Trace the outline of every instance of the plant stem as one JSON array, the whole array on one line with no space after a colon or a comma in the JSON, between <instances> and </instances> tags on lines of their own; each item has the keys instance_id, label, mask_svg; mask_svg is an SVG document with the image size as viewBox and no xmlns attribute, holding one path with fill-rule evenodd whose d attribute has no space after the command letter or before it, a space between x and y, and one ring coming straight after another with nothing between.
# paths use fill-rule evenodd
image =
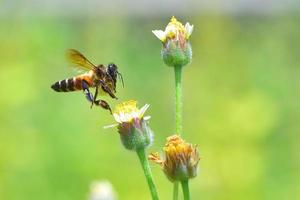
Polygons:
<instances>
[{"instance_id":1,"label":"plant stem","mask_svg":"<svg viewBox=\"0 0 300 200\"><path fill-rule=\"evenodd\" d=\"M173 193L173 200L178 200L178 182L174 182Z\"/></svg>"},{"instance_id":2,"label":"plant stem","mask_svg":"<svg viewBox=\"0 0 300 200\"><path fill-rule=\"evenodd\" d=\"M189 180L184 180L186 181L181 181L182 188L184 196L184 200L190 200L189 186L188 181Z\"/></svg>"},{"instance_id":3,"label":"plant stem","mask_svg":"<svg viewBox=\"0 0 300 200\"><path fill-rule=\"evenodd\" d=\"M176 133L177 135L181 135L182 133L182 87L181 78L182 70L182 66L178 65L176 66L174 66L175 78L175 121ZM177 200L178 198L178 182L175 182L173 188L173 200Z\"/></svg>"},{"instance_id":4,"label":"plant stem","mask_svg":"<svg viewBox=\"0 0 300 200\"><path fill-rule=\"evenodd\" d=\"M154 182L152 176L151 171L148 160L146 157L146 155L145 148L140 148L136 150L138 156L143 169L144 173L145 176L151 193L152 199L153 200L157 200L159 199L158 196Z\"/></svg>"},{"instance_id":5,"label":"plant stem","mask_svg":"<svg viewBox=\"0 0 300 200\"><path fill-rule=\"evenodd\" d=\"M181 78L182 66L178 65L179 66L174 66L175 76L175 118L176 130L176 134L181 135L182 133L182 87Z\"/></svg>"}]
</instances>

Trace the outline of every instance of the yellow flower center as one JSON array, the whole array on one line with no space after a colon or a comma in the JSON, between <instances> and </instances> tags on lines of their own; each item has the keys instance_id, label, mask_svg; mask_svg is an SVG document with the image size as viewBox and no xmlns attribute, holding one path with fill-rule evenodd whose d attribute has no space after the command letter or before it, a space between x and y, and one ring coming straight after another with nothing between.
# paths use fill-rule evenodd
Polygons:
<instances>
[{"instance_id":1,"label":"yellow flower center","mask_svg":"<svg viewBox=\"0 0 300 200\"><path fill-rule=\"evenodd\" d=\"M130 101L126 101L117 105L115 108L114 114L120 115L121 114L127 114L135 112L137 112L140 110L137 107L137 101L133 100L128 100Z\"/></svg>"},{"instance_id":2,"label":"yellow flower center","mask_svg":"<svg viewBox=\"0 0 300 200\"><path fill-rule=\"evenodd\" d=\"M144 105L141 109L137 108L137 101L133 100L129 100L117 105L114 112L113 111L113 115L115 119L118 123L127 122L132 122L133 119L137 118L142 119L144 115L145 112L149 106L149 104Z\"/></svg>"},{"instance_id":3,"label":"yellow flower center","mask_svg":"<svg viewBox=\"0 0 300 200\"><path fill-rule=\"evenodd\" d=\"M165 147L164 148L165 152L172 154L181 153L186 153L188 150L190 146L189 144L185 143L185 141L178 136L176 135L169 137Z\"/></svg>"},{"instance_id":4,"label":"yellow flower center","mask_svg":"<svg viewBox=\"0 0 300 200\"><path fill-rule=\"evenodd\" d=\"M170 21L168 25L167 24L166 33L166 37L171 38L178 37L179 33L184 34L185 38L187 35L186 30L182 23L180 22L173 16Z\"/></svg>"}]
</instances>

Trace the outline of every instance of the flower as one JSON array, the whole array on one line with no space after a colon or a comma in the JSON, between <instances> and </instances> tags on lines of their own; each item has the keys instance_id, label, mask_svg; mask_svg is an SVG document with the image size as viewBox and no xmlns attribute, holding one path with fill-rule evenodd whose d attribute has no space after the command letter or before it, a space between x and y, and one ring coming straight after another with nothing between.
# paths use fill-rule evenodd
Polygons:
<instances>
[{"instance_id":1,"label":"flower","mask_svg":"<svg viewBox=\"0 0 300 200\"><path fill-rule=\"evenodd\" d=\"M103 180L99 180L101 181L95 181L91 183L90 189L89 200L116 200L117 198L117 196L114 189L112 185L109 181Z\"/></svg>"},{"instance_id":2,"label":"flower","mask_svg":"<svg viewBox=\"0 0 300 200\"><path fill-rule=\"evenodd\" d=\"M132 120L136 119L142 119L144 116L144 114L149 107L151 105L147 104L146 104L140 109L137 108L137 101L133 100L129 100L129 101L124 102L116 106L115 110L113 113L114 119L115 117L116 122L121 123L134 121Z\"/></svg>"},{"instance_id":3,"label":"flower","mask_svg":"<svg viewBox=\"0 0 300 200\"><path fill-rule=\"evenodd\" d=\"M177 39L175 40L183 39L188 40L193 30L193 25L191 25L187 22L184 27L181 22L180 22L173 16L165 29L165 31L159 30L154 30L152 31L154 35L164 43L165 43L167 39Z\"/></svg>"},{"instance_id":4,"label":"flower","mask_svg":"<svg viewBox=\"0 0 300 200\"><path fill-rule=\"evenodd\" d=\"M113 114L115 120L118 124L117 125L121 140L125 148L131 150L135 150L139 148L144 148L148 146L152 143L152 132L148 124L148 119L151 117L143 116L150 105L146 103L140 110L137 106L137 101L133 100L130 100L117 105Z\"/></svg>"},{"instance_id":5,"label":"flower","mask_svg":"<svg viewBox=\"0 0 300 200\"><path fill-rule=\"evenodd\" d=\"M192 33L193 29L193 25L186 23L185 26L180 22L173 16L165 29L165 31L159 30L154 30L152 31L155 36L162 41L163 45L162 52L162 56L165 63L169 66L174 66L178 65L183 66L187 64L191 61L192 55L192 51L190 43L188 42L189 38Z\"/></svg>"},{"instance_id":6,"label":"flower","mask_svg":"<svg viewBox=\"0 0 300 200\"><path fill-rule=\"evenodd\" d=\"M160 165L166 175L172 182L177 181L183 181L197 176L197 171L198 163L200 159L197 147L185 142L179 135L174 135L167 138L167 142L164 148L165 159L163 161L160 157L158 153L153 153L149 155L149 159Z\"/></svg>"}]
</instances>

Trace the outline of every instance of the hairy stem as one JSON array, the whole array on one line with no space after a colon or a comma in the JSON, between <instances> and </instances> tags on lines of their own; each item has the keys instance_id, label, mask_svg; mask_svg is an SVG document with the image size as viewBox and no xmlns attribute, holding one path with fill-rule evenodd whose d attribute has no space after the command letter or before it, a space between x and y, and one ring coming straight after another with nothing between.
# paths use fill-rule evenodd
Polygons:
<instances>
[{"instance_id":1,"label":"hairy stem","mask_svg":"<svg viewBox=\"0 0 300 200\"><path fill-rule=\"evenodd\" d=\"M178 65L176 66L174 66L175 74L175 118L176 130L176 134L181 135L182 133L182 91L181 76L182 66Z\"/></svg>"},{"instance_id":2,"label":"hairy stem","mask_svg":"<svg viewBox=\"0 0 300 200\"><path fill-rule=\"evenodd\" d=\"M182 66L178 65L176 66L174 66L175 78L175 121L176 133L177 135L181 135L182 133L182 87L181 78L182 70ZM177 200L178 198L178 182L175 182L173 188L173 200Z\"/></svg>"},{"instance_id":3,"label":"hairy stem","mask_svg":"<svg viewBox=\"0 0 300 200\"><path fill-rule=\"evenodd\" d=\"M181 135L182 133L182 96L182 87L181 78L182 66L178 65L179 66L174 66L175 74L175 118L176 130L176 134Z\"/></svg>"},{"instance_id":4,"label":"hairy stem","mask_svg":"<svg viewBox=\"0 0 300 200\"><path fill-rule=\"evenodd\" d=\"M152 176L151 171L148 160L146 156L145 148L140 148L136 150L138 156L144 172L144 174L146 178L149 188L150 192L151 192L152 200L157 200L159 199L158 196L154 182Z\"/></svg>"},{"instance_id":5,"label":"hairy stem","mask_svg":"<svg viewBox=\"0 0 300 200\"><path fill-rule=\"evenodd\" d=\"M179 186L178 182L174 182L173 193L173 200L178 200L178 184Z\"/></svg>"},{"instance_id":6,"label":"hairy stem","mask_svg":"<svg viewBox=\"0 0 300 200\"><path fill-rule=\"evenodd\" d=\"M184 200L190 200L189 186L188 181L189 180L184 180L186 181L182 181L181 183L184 196Z\"/></svg>"}]
</instances>

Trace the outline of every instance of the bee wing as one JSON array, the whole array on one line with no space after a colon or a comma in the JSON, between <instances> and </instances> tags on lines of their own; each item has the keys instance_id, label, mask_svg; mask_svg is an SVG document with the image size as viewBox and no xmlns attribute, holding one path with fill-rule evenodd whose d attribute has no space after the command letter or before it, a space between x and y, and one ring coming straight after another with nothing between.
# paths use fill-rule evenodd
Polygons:
<instances>
[{"instance_id":1,"label":"bee wing","mask_svg":"<svg viewBox=\"0 0 300 200\"><path fill-rule=\"evenodd\" d=\"M82 74L86 72L88 70L83 69L80 67L74 66L76 67L72 67L72 72L74 72L76 74Z\"/></svg>"},{"instance_id":2,"label":"bee wing","mask_svg":"<svg viewBox=\"0 0 300 200\"><path fill-rule=\"evenodd\" d=\"M77 67L84 70L90 70L96 67L82 54L78 51L74 49L69 49L66 53L67 60L72 64L73 64Z\"/></svg>"}]
</instances>

